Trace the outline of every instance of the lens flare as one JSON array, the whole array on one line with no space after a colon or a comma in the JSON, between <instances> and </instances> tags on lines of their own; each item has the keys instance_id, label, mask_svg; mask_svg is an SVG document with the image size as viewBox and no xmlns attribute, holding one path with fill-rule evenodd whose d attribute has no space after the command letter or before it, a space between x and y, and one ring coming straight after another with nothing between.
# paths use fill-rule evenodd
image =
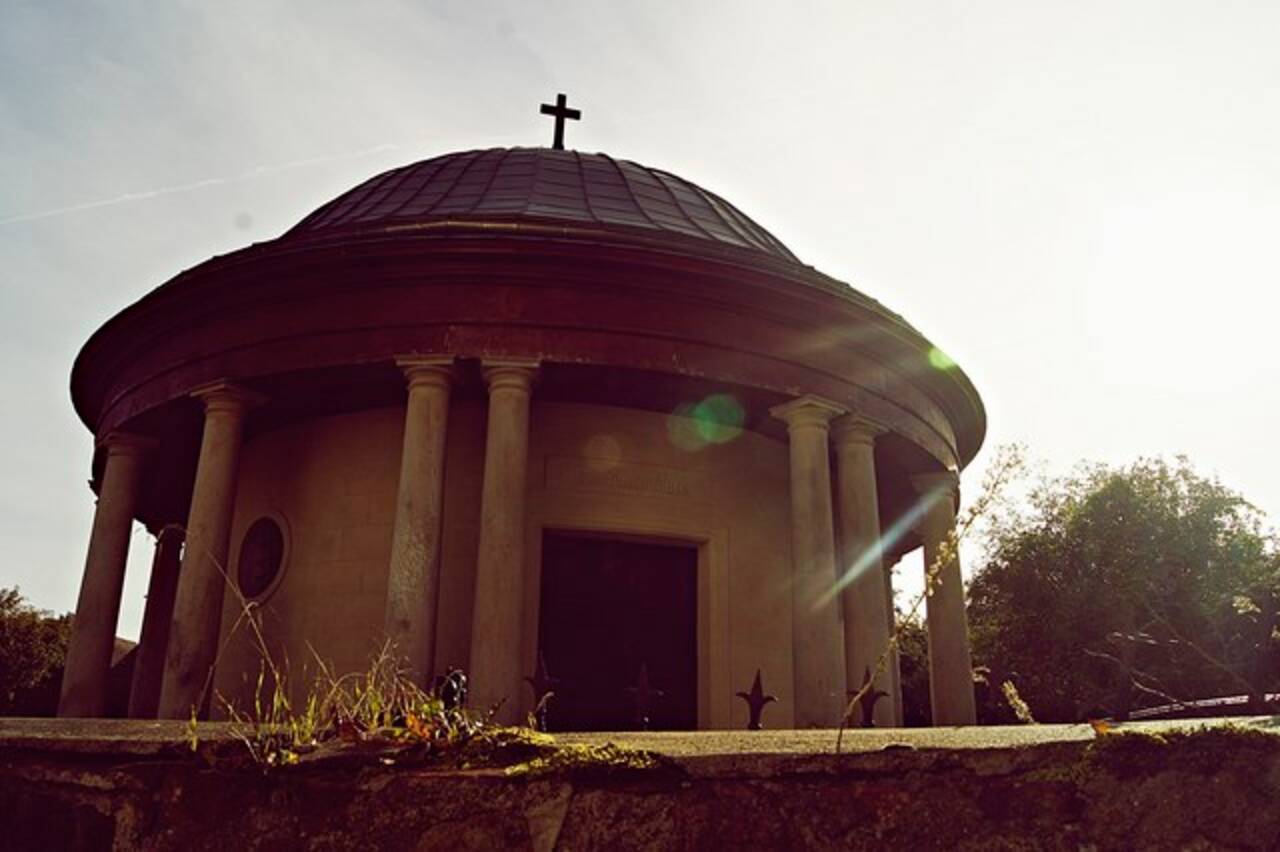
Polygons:
<instances>
[{"instance_id":1,"label":"lens flare","mask_svg":"<svg viewBox=\"0 0 1280 852\"><path fill-rule=\"evenodd\" d=\"M693 417L694 403L682 403L667 418L667 426L668 438L671 444L678 449L688 452L698 452L706 446L706 442L699 433L697 421Z\"/></svg>"},{"instance_id":2,"label":"lens flare","mask_svg":"<svg viewBox=\"0 0 1280 852\"><path fill-rule=\"evenodd\" d=\"M717 444L729 443L740 435L745 418L745 411L739 402L730 394L713 394L694 406L692 417L696 420L699 435L708 443Z\"/></svg>"},{"instance_id":3,"label":"lens flare","mask_svg":"<svg viewBox=\"0 0 1280 852\"><path fill-rule=\"evenodd\" d=\"M949 370L956 367L955 362L944 352L936 347L931 347L928 355L928 359L931 366L939 370Z\"/></svg>"},{"instance_id":4,"label":"lens flare","mask_svg":"<svg viewBox=\"0 0 1280 852\"><path fill-rule=\"evenodd\" d=\"M882 562L884 555L906 535L915 528L933 504L945 497L945 491L935 490L920 497L890 527L875 544L856 559L853 564L842 570L838 566L839 576L831 589L820 597L814 607L815 611L828 604L861 575L873 565Z\"/></svg>"},{"instance_id":5,"label":"lens flare","mask_svg":"<svg viewBox=\"0 0 1280 852\"><path fill-rule=\"evenodd\" d=\"M668 438L674 446L688 452L697 452L709 445L730 443L742 433L745 419L745 409L731 394L720 393L711 395L696 403L682 403L667 418Z\"/></svg>"}]
</instances>

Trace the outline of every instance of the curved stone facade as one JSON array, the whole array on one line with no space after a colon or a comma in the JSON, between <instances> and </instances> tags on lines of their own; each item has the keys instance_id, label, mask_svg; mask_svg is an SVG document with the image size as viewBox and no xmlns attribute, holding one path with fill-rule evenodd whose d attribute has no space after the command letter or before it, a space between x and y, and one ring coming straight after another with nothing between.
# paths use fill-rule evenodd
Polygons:
<instances>
[{"instance_id":1,"label":"curved stone facade","mask_svg":"<svg viewBox=\"0 0 1280 852\"><path fill-rule=\"evenodd\" d=\"M869 677L886 697L874 710L875 725L902 719L895 663L878 667L894 621L888 566L920 544L935 554L955 523L956 473L974 457L985 435L985 411L965 373L905 320L848 286L799 263L781 243L722 199L672 175L592 154L524 149L449 155L381 175L325 206L282 237L210 260L180 274L107 322L82 349L72 373L72 400L97 442L92 483L101 496L82 593L83 627L73 638L62 712L93 716L128 544L121 532L134 517L154 531L180 527L187 537L175 590L149 603L147 618L165 648L147 648L135 707L185 719L210 691L239 696L259 665L239 635L223 650L241 609L232 587L246 530L262 516L274 519L256 565L267 637L294 666L309 660L308 643L340 672L356 669L386 640L423 680L451 665L468 669L477 703L503 705L502 719L522 719L540 646L542 536L547 530L696 551L693 717L701 728L741 724L735 695L762 668L782 701L773 716L800 727L837 725L847 695ZM959 562L950 560L941 597L930 601L936 722L958 724L973 721ZM173 586L172 545L154 569Z\"/></svg>"},{"instance_id":2,"label":"curved stone facade","mask_svg":"<svg viewBox=\"0 0 1280 852\"><path fill-rule=\"evenodd\" d=\"M520 654L528 672L536 662L541 541L544 531L567 530L687 543L697 548L700 596L698 653L703 685L697 702L700 727L731 728L746 725L746 706L734 697L761 667L771 683L791 680L788 515L786 500L788 450L778 440L745 430L714 443L699 440L697 421L638 410L576 404L535 404L528 465L527 567ZM246 444L242 463L228 576L237 575L239 546L253 521L266 515L284 518L291 541L281 583L258 607L274 659L290 661L298 690L307 686L300 670L316 671L312 650L337 671L356 671L367 664L381 637L404 411L390 408L319 418L263 434ZM435 669L469 668L484 440L484 408L464 401L450 411ZM218 664L216 689L245 705L261 659L252 633L239 622L242 608L236 595L227 595L222 617L223 655ZM789 726L793 710L789 689L769 711L774 726ZM521 713L530 709L531 692L520 694Z\"/></svg>"}]
</instances>

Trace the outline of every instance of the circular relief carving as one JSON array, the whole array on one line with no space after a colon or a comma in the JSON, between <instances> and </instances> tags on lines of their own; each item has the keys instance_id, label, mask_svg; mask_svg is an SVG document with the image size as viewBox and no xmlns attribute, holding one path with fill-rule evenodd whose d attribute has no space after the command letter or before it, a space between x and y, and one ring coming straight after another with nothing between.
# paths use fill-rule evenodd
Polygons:
<instances>
[{"instance_id":1,"label":"circular relief carving","mask_svg":"<svg viewBox=\"0 0 1280 852\"><path fill-rule=\"evenodd\" d=\"M251 525L243 538L240 551L237 575L238 584L242 594L249 599L261 598L274 588L280 577L285 549L285 535L280 523L270 517L261 517Z\"/></svg>"}]
</instances>

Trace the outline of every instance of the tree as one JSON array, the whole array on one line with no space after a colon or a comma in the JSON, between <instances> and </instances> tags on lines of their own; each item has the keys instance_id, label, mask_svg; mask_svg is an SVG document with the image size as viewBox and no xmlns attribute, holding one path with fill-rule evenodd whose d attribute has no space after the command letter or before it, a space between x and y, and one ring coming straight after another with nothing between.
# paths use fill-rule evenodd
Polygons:
<instances>
[{"instance_id":1,"label":"tree","mask_svg":"<svg viewBox=\"0 0 1280 852\"><path fill-rule=\"evenodd\" d=\"M56 705L56 680L65 659L70 630L70 616L55 617L50 613L35 609L24 600L17 588L0 588L0 715L35 715L44 712L52 712L51 702Z\"/></svg>"},{"instance_id":2,"label":"tree","mask_svg":"<svg viewBox=\"0 0 1280 852\"><path fill-rule=\"evenodd\" d=\"M931 725L931 705L927 632L923 622L917 617L913 618L898 610L898 635L899 667L904 719L904 725L908 727L926 727Z\"/></svg>"},{"instance_id":3,"label":"tree","mask_svg":"<svg viewBox=\"0 0 1280 852\"><path fill-rule=\"evenodd\" d=\"M1008 721L1011 713L998 699L1001 682L1011 681L1040 721L1073 721L1102 714L1124 718L1137 707L1234 694L1250 695L1254 710L1261 713L1266 693L1280 686L1280 557L1275 536L1264 531L1262 515L1238 494L1196 473L1184 458L1175 461L1143 460L1124 468L1089 466L1071 476L1043 483L1031 494L1030 509L993 520L985 559L971 583L969 614L976 664L987 670L982 711L985 721Z\"/></svg>"}]
</instances>

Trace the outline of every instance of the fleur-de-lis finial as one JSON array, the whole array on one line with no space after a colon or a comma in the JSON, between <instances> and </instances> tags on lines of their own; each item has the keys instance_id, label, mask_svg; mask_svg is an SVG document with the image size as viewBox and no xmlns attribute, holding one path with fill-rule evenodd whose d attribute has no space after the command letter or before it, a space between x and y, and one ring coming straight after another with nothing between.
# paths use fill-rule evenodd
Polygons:
<instances>
[{"instance_id":1,"label":"fleur-de-lis finial","mask_svg":"<svg viewBox=\"0 0 1280 852\"><path fill-rule=\"evenodd\" d=\"M888 693L870 686L872 679L869 667L864 669L864 677L861 688L856 691L850 691L848 694L850 698L860 695L858 702L861 718L861 727L866 728L875 727L874 718L874 709L877 702L882 698L888 697Z\"/></svg>"},{"instance_id":2,"label":"fleur-de-lis finial","mask_svg":"<svg viewBox=\"0 0 1280 852\"><path fill-rule=\"evenodd\" d=\"M626 690L633 695L635 703L635 722L641 730L648 730L650 725L652 710L656 700L666 695L663 691L655 689L651 686L646 663L642 663L640 667L636 685Z\"/></svg>"},{"instance_id":3,"label":"fleur-de-lis finial","mask_svg":"<svg viewBox=\"0 0 1280 852\"><path fill-rule=\"evenodd\" d=\"M534 694L535 705L534 716L539 731L546 731L546 716L548 704L555 694L553 689L560 681L550 676L543 653L539 651L536 672L531 676L527 676L523 679L529 684Z\"/></svg>"},{"instance_id":4,"label":"fleur-de-lis finial","mask_svg":"<svg viewBox=\"0 0 1280 852\"><path fill-rule=\"evenodd\" d=\"M762 730L761 718L764 707L778 700L776 696L764 693L762 686L762 680L761 669L757 670L750 692L737 692L736 695L746 701L749 709L749 717L748 730Z\"/></svg>"}]
</instances>

